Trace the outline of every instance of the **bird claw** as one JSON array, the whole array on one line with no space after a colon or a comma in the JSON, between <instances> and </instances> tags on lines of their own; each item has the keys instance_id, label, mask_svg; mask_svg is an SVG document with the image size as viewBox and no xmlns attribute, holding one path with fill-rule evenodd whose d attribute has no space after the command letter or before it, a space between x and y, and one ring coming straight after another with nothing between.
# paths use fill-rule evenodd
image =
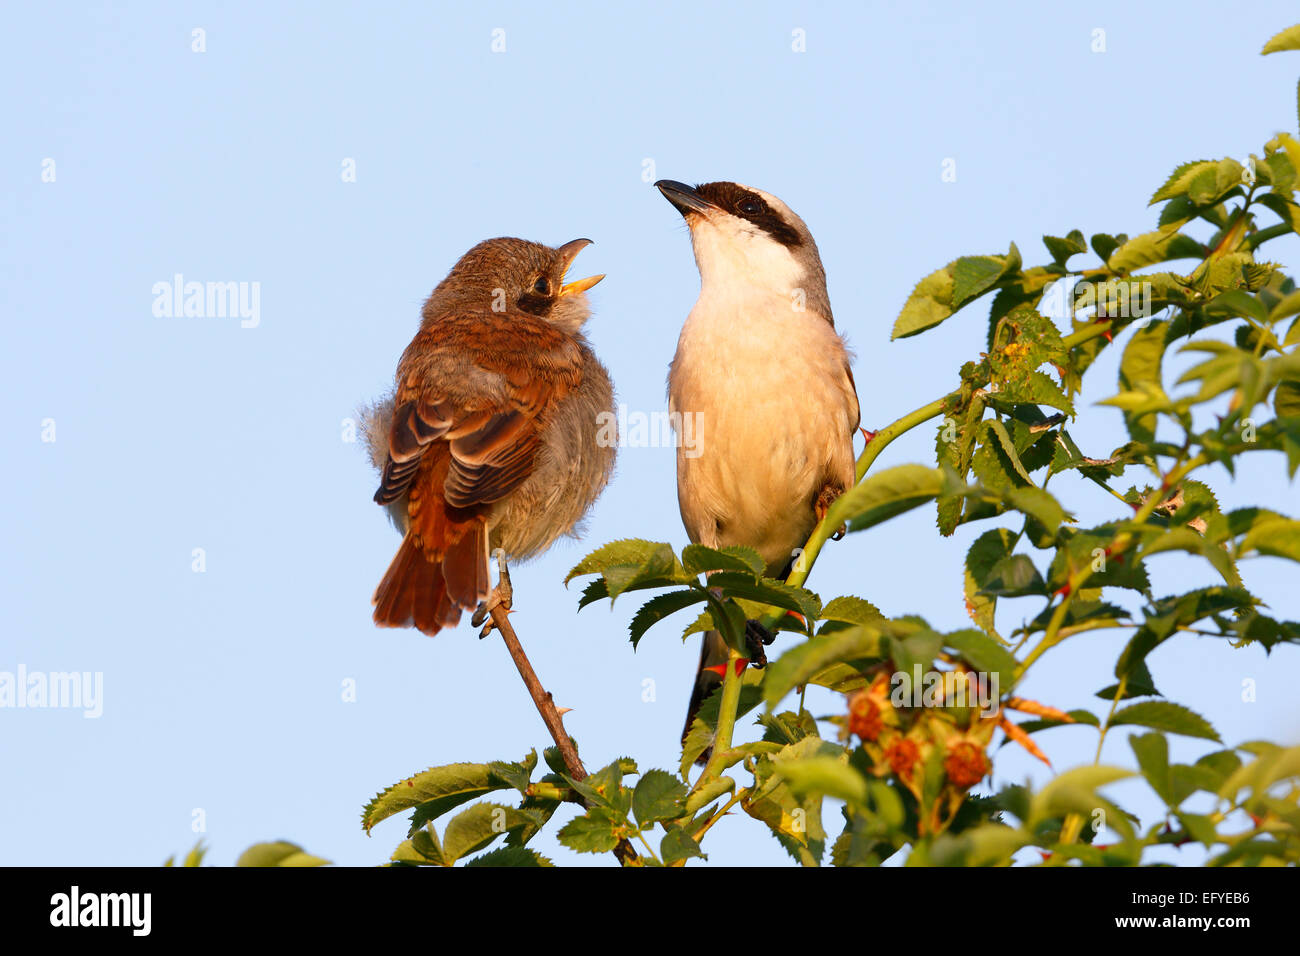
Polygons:
<instances>
[{"instance_id":1,"label":"bird claw","mask_svg":"<svg viewBox=\"0 0 1300 956\"><path fill-rule=\"evenodd\" d=\"M479 636L480 640L487 637L495 626L490 614L496 607L502 607L508 614L512 609L513 590L504 553L500 548L496 554L498 565L498 583L485 602L481 602L471 618L471 624L476 627L482 626Z\"/></svg>"},{"instance_id":2,"label":"bird claw","mask_svg":"<svg viewBox=\"0 0 1300 956\"><path fill-rule=\"evenodd\" d=\"M759 669L765 668L768 662L763 646L773 643L775 635L759 621L751 619L746 621L745 634L745 642L749 657L750 666Z\"/></svg>"},{"instance_id":3,"label":"bird claw","mask_svg":"<svg viewBox=\"0 0 1300 956\"><path fill-rule=\"evenodd\" d=\"M814 512L819 524L824 521L832 505L842 492L838 489L828 484L820 492L814 505ZM831 539L837 541L843 538L847 532L847 525L845 522L831 535Z\"/></svg>"}]
</instances>

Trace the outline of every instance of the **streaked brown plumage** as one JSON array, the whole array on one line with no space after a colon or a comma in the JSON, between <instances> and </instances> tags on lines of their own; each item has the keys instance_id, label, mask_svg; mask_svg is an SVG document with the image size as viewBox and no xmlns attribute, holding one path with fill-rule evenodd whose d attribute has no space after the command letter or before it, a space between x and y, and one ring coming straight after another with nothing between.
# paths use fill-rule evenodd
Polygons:
<instances>
[{"instance_id":1,"label":"streaked brown plumage","mask_svg":"<svg viewBox=\"0 0 1300 956\"><path fill-rule=\"evenodd\" d=\"M608 375L580 332L590 312L585 293L601 276L564 284L564 273L588 240L576 240L557 249L519 239L501 238L482 242L466 253L425 302L421 327L399 362L394 394L366 413L363 424L372 459L382 476L375 501L387 506L404 539L374 595L374 619L380 626L414 626L429 636L458 623L463 610L472 610L489 597L488 555L499 547L511 561L533 557L576 528L609 479L616 451L613 442L599 442L601 412L612 413L613 393Z\"/></svg>"}]
</instances>

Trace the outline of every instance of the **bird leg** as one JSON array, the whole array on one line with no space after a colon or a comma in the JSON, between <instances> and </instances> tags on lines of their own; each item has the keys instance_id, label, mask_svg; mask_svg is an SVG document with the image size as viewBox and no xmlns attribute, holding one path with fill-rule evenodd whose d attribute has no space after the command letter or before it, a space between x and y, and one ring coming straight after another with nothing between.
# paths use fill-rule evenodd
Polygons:
<instances>
[{"instance_id":1,"label":"bird leg","mask_svg":"<svg viewBox=\"0 0 1300 956\"><path fill-rule=\"evenodd\" d=\"M820 491L814 504L814 511L819 523L824 520L833 502L842 494L842 490L827 482ZM847 532L847 524L842 524L831 536L832 540L839 540L844 537Z\"/></svg>"},{"instance_id":2,"label":"bird leg","mask_svg":"<svg viewBox=\"0 0 1300 956\"><path fill-rule=\"evenodd\" d=\"M476 627L483 625L478 637L484 638L490 634L495 625L491 618L491 613L498 605L508 612L512 606L513 591L504 550L500 548L495 551L498 567L498 582L486 601L480 603L471 619L471 624Z\"/></svg>"},{"instance_id":3,"label":"bird leg","mask_svg":"<svg viewBox=\"0 0 1300 956\"><path fill-rule=\"evenodd\" d=\"M772 643L775 639L775 635L759 621L751 619L746 621L745 634L745 642L751 666L757 669L765 668L768 662L765 652L764 646Z\"/></svg>"}]
</instances>

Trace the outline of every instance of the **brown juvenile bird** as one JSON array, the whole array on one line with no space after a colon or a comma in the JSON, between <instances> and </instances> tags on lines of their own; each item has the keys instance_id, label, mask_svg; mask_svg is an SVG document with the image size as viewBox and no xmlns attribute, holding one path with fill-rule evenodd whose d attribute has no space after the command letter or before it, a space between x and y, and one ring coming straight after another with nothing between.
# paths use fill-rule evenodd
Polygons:
<instances>
[{"instance_id":1,"label":"brown juvenile bird","mask_svg":"<svg viewBox=\"0 0 1300 956\"><path fill-rule=\"evenodd\" d=\"M859 407L846 344L834 327L824 270L814 239L802 219L774 195L733 182L713 182L694 187L665 179L655 184L687 222L701 279L700 294L682 329L669 375L670 411L695 416L696 448L678 447L677 478L680 513L691 541L714 547L745 544L758 550L770 576L786 577L796 549L803 545L832 502L855 482L853 438L859 422ZM717 631L706 633L683 737L703 701L721 682L729 651Z\"/></svg>"},{"instance_id":2,"label":"brown juvenile bird","mask_svg":"<svg viewBox=\"0 0 1300 956\"><path fill-rule=\"evenodd\" d=\"M561 535L572 534L609 479L617 450L597 421L612 416L613 394L609 376L581 333L590 311L585 292L604 277L599 275L564 284L565 272L590 239L578 239L556 248L512 238L496 238L475 245L456 264L423 305L421 328L398 362L395 393L365 414L364 429L373 462L383 475L374 501L387 506L404 539L373 597L375 623L386 627L414 626L429 636L458 623L463 610L479 609L475 623L497 602L509 604L509 581L503 559L498 591L489 592L488 554L520 561L542 553Z\"/></svg>"}]
</instances>

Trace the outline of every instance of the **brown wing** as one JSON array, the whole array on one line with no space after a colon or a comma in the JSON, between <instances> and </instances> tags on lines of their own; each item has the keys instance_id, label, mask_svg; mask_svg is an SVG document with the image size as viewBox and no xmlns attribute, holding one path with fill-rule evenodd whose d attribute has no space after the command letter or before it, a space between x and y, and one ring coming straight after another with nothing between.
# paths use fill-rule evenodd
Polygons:
<instances>
[{"instance_id":1,"label":"brown wing","mask_svg":"<svg viewBox=\"0 0 1300 956\"><path fill-rule=\"evenodd\" d=\"M442 495L453 508L470 509L500 501L526 479L540 443L540 434L551 408L582 380L582 355L574 339L542 320L519 313L448 315L419 332L399 363L395 409L389 435L389 452L375 501L387 505L407 493L424 457L432 450L451 456Z\"/></svg>"}]
</instances>

